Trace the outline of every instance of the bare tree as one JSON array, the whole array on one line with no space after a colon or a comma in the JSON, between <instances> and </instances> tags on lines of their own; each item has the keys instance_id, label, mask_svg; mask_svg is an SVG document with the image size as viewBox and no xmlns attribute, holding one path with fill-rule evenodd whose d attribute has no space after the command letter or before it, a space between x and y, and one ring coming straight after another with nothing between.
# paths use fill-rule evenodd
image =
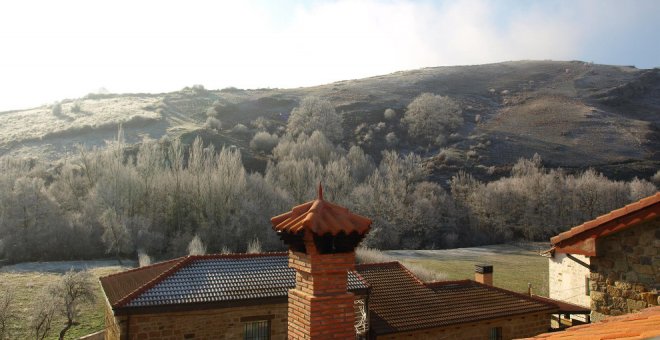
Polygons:
<instances>
[{"instance_id":1,"label":"bare tree","mask_svg":"<svg viewBox=\"0 0 660 340\"><path fill-rule=\"evenodd\" d=\"M14 296L13 292L9 288L5 288L1 290L2 294L0 297L0 340L9 339L10 337L10 327L13 321L16 317L15 313Z\"/></svg>"},{"instance_id":2,"label":"bare tree","mask_svg":"<svg viewBox=\"0 0 660 340\"><path fill-rule=\"evenodd\" d=\"M286 130L296 136L302 133L309 135L316 130L321 131L326 137L335 142L341 141L343 134L342 125L342 117L336 112L334 107L329 101L315 97L305 97L301 102L298 107L293 109L289 118Z\"/></svg>"},{"instance_id":3,"label":"bare tree","mask_svg":"<svg viewBox=\"0 0 660 340\"><path fill-rule=\"evenodd\" d=\"M31 308L31 314L29 318L30 328L32 334L36 340L43 340L49 335L53 319L57 310L57 304L53 296L50 291L50 287L46 287L36 297Z\"/></svg>"},{"instance_id":4,"label":"bare tree","mask_svg":"<svg viewBox=\"0 0 660 340\"><path fill-rule=\"evenodd\" d=\"M58 283L50 287L50 293L53 296L61 314L66 318L66 322L64 328L60 330L59 339L63 340L67 331L76 324L76 320L80 314L80 305L93 303L96 298L92 274L87 271L80 271L76 272L71 270L64 274Z\"/></svg>"},{"instance_id":5,"label":"bare tree","mask_svg":"<svg viewBox=\"0 0 660 340\"><path fill-rule=\"evenodd\" d=\"M414 99L408 106L404 117L401 121L408 127L408 131L411 136L421 138L431 143L442 144L446 139L446 135L453 131L463 123L462 112L460 106L455 101L448 97L436 95L428 93L423 93Z\"/></svg>"},{"instance_id":6,"label":"bare tree","mask_svg":"<svg viewBox=\"0 0 660 340\"><path fill-rule=\"evenodd\" d=\"M109 208L100 216L100 222L104 229L102 237L104 243L106 244L108 252L114 252L116 258L119 264L122 264L120 254L130 248L130 235L125 223L121 220L113 209Z\"/></svg>"}]
</instances>

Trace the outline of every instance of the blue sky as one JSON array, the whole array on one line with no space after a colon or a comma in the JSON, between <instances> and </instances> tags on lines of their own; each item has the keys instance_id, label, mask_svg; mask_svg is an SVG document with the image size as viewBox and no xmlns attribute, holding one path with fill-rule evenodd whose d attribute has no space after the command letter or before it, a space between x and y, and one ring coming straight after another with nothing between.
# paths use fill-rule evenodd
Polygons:
<instances>
[{"instance_id":1,"label":"blue sky","mask_svg":"<svg viewBox=\"0 0 660 340\"><path fill-rule=\"evenodd\" d=\"M65 98L76 98L103 87L113 92L165 92L196 84L215 89L231 86L243 88L307 86L430 66L477 64L526 59L581 60L605 64L634 65L640 68L660 67L660 1L650 0L499 1L477 0L438 1L370 0L307 1L297 0L217 1L87 0L23 0L0 3L0 110L35 106Z\"/></svg>"}]
</instances>

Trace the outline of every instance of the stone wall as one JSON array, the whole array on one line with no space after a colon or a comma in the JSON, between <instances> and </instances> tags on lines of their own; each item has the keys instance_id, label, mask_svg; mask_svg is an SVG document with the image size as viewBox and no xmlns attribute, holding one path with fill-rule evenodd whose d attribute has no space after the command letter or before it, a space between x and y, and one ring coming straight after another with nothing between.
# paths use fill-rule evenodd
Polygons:
<instances>
[{"instance_id":1,"label":"stone wall","mask_svg":"<svg viewBox=\"0 0 660 340\"><path fill-rule=\"evenodd\" d=\"M448 339L477 340L489 339L492 328L501 327L502 333L502 339L514 339L530 337L542 333L548 332L550 327L550 314L544 313L537 313L531 314L467 324L451 327L429 329L429 330L405 333L401 333L379 336L378 339L406 339L425 340Z\"/></svg>"},{"instance_id":2,"label":"stone wall","mask_svg":"<svg viewBox=\"0 0 660 340\"><path fill-rule=\"evenodd\" d=\"M171 340L178 339L243 339L244 325L248 322L260 320L270 320L271 340L286 339L287 335L287 303L267 305L181 312L137 315L131 315L128 319L128 338L124 333L121 339L149 340L154 339ZM106 339L120 339L106 335ZM125 333L126 328L122 328Z\"/></svg>"},{"instance_id":3,"label":"stone wall","mask_svg":"<svg viewBox=\"0 0 660 340\"><path fill-rule=\"evenodd\" d=\"M660 246L660 219L656 219L615 234L597 240L597 248L598 256L592 257L591 290L591 321L598 321L609 315L614 316L638 311L642 309L660 304L657 288L660 281L660 258L658 250Z\"/></svg>"}]
</instances>

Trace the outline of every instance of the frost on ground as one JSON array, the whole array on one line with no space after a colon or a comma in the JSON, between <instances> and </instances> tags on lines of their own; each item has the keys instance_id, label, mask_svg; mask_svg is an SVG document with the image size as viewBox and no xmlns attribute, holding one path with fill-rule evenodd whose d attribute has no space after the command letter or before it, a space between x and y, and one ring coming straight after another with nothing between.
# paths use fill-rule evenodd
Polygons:
<instances>
[{"instance_id":1,"label":"frost on ground","mask_svg":"<svg viewBox=\"0 0 660 340\"><path fill-rule=\"evenodd\" d=\"M455 259L460 260L478 259L484 256L505 255L529 255L531 251L541 251L551 247L546 243L541 242L531 243L532 242L521 245L505 244L491 245L478 247L435 250L392 250L384 251L385 254L398 258L423 259L425 258L437 260L451 260Z\"/></svg>"},{"instance_id":2,"label":"frost on ground","mask_svg":"<svg viewBox=\"0 0 660 340\"><path fill-rule=\"evenodd\" d=\"M160 119L160 113L145 109L158 104L160 98L148 97L127 97L96 99L88 99L77 102L79 110L72 109L76 103L72 102L63 103L61 113L57 115L52 113L50 107L45 106L28 110L7 112L0 114L0 146L23 141L37 140L49 136L64 136L68 132L75 133L86 129L91 130L99 127L113 125L138 120Z\"/></svg>"},{"instance_id":3,"label":"frost on ground","mask_svg":"<svg viewBox=\"0 0 660 340\"><path fill-rule=\"evenodd\" d=\"M105 267L116 267L124 269L132 268L137 266L136 261L123 261L121 267L116 260L96 260L94 261L67 261L45 262L30 262L0 267L0 273L18 273L39 272L64 273L70 270L81 270Z\"/></svg>"}]
</instances>

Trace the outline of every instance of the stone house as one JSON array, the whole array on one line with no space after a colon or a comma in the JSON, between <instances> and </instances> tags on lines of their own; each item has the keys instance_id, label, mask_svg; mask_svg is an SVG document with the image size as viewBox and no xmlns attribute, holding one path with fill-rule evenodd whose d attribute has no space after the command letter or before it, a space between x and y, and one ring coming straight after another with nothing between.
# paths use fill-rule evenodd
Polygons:
<instances>
[{"instance_id":1,"label":"stone house","mask_svg":"<svg viewBox=\"0 0 660 340\"><path fill-rule=\"evenodd\" d=\"M294 207L291 211L272 218L273 228L289 249L287 253L236 254L188 256L107 276L100 279L106 298L106 339L382 339L415 338L508 339L530 336L549 331L551 314L562 312L563 306L551 300L512 292L492 286L492 266L478 266L474 281L470 280L424 283L397 262L356 265L354 249L370 229L370 220L324 200L319 187L319 199Z\"/></svg>"},{"instance_id":2,"label":"stone house","mask_svg":"<svg viewBox=\"0 0 660 340\"><path fill-rule=\"evenodd\" d=\"M660 192L645 198L580 225L551 238L552 247L549 252L550 298L561 300L591 308L591 320L598 321L609 315L615 316L637 311L660 304L657 293L660 286Z\"/></svg>"}]
</instances>

